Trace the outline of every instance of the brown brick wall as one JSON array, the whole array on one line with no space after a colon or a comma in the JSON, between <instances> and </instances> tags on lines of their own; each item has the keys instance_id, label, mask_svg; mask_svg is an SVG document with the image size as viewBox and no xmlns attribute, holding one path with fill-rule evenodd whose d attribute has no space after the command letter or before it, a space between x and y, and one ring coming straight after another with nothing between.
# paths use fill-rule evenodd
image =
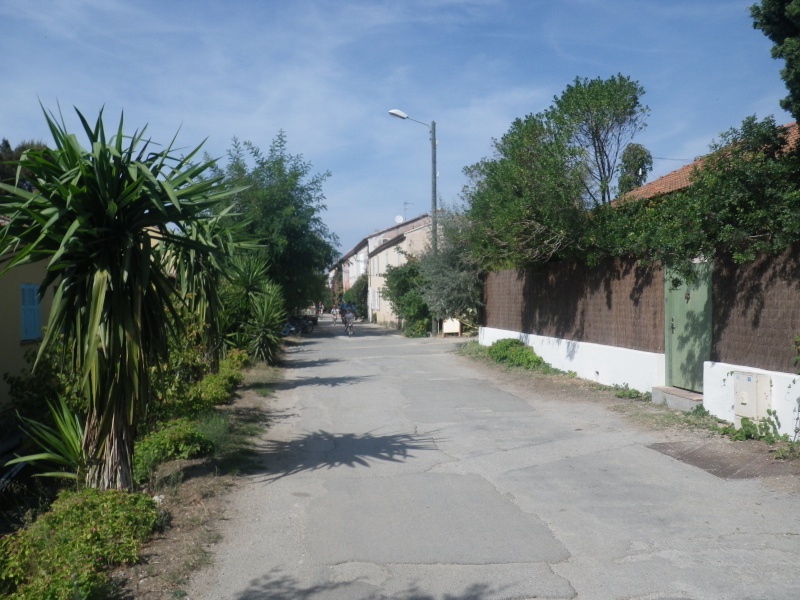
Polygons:
<instances>
[{"instance_id":1,"label":"brown brick wall","mask_svg":"<svg viewBox=\"0 0 800 600\"><path fill-rule=\"evenodd\" d=\"M485 287L484 325L491 327L563 339L596 343L653 352L664 352L664 312L663 275L660 268L648 269L635 267L634 262L615 260L606 262L592 269L576 262L562 262L526 270L511 270L489 274Z\"/></svg>"},{"instance_id":2,"label":"brown brick wall","mask_svg":"<svg viewBox=\"0 0 800 600\"><path fill-rule=\"evenodd\" d=\"M796 372L797 368L793 363L795 352L792 345L794 336L800 334L800 246L796 246L775 257L762 257L748 265L736 265L729 257L717 257L712 282L712 314L713 330L711 359L715 361L785 372Z\"/></svg>"}]
</instances>

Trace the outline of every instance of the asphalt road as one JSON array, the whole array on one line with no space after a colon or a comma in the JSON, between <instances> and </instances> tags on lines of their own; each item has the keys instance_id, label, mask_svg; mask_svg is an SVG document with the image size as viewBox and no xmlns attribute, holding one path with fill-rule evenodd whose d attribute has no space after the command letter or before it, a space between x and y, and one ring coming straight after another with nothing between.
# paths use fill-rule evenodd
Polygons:
<instances>
[{"instance_id":1,"label":"asphalt road","mask_svg":"<svg viewBox=\"0 0 800 600\"><path fill-rule=\"evenodd\" d=\"M541 598L595 600L775 600L800 598L800 497L752 478L724 479L655 449L674 440L662 432L642 430L602 405L575 398L568 402L536 389L515 390L452 353L457 340L409 340L373 326L359 325L351 339L327 320L290 352L287 378L269 404L274 421L262 444L264 469L231 496L229 520L220 525L225 539L214 547L215 566L195 576L188 596L193 599L335 599L480 600Z\"/></svg>"}]
</instances>

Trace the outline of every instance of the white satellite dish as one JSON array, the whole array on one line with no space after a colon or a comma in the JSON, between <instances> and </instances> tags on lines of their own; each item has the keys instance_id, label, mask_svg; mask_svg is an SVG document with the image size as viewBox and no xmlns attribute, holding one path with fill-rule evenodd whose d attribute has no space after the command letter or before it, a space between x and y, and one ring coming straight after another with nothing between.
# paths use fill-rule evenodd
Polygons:
<instances>
[{"instance_id":1,"label":"white satellite dish","mask_svg":"<svg viewBox=\"0 0 800 600\"><path fill-rule=\"evenodd\" d=\"M403 216L399 215L396 215L394 219L395 223L398 224L402 223L404 220Z\"/></svg>"}]
</instances>

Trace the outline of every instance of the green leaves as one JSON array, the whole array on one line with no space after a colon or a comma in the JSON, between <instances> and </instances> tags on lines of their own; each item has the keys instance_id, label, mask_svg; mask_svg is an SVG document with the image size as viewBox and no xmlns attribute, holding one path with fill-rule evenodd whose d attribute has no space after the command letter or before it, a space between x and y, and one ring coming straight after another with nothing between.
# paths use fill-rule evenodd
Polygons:
<instances>
[{"instance_id":1,"label":"green leaves","mask_svg":"<svg viewBox=\"0 0 800 600\"><path fill-rule=\"evenodd\" d=\"M566 254L577 251L584 214L582 207L583 169L579 154L542 113L516 120L501 140L494 142L495 156L464 170L471 183L463 189L462 196L468 205L467 216L472 227L466 232L473 257L484 269L500 269L547 261L557 254Z\"/></svg>"},{"instance_id":2,"label":"green leaves","mask_svg":"<svg viewBox=\"0 0 800 600\"><path fill-rule=\"evenodd\" d=\"M231 194L226 203L238 215L242 225L235 234L237 239L257 243L261 257L268 261L268 278L282 287L287 310L291 312L304 308L323 297L325 288L324 273L336 257L337 237L328 230L320 214L325 210L323 185L330 173L312 175L310 163L304 161L302 156L288 154L285 132L279 132L266 154L252 143L234 140L225 169L216 171L224 177L226 186L238 190Z\"/></svg>"},{"instance_id":3,"label":"green leaves","mask_svg":"<svg viewBox=\"0 0 800 600\"><path fill-rule=\"evenodd\" d=\"M762 0L750 8L754 28L761 30L774 44L771 50L772 57L776 59L784 59L784 66L780 71L789 93L780 103L781 107L791 113L796 120L800 119L800 2L796 0Z\"/></svg>"},{"instance_id":4,"label":"green leaves","mask_svg":"<svg viewBox=\"0 0 800 600\"><path fill-rule=\"evenodd\" d=\"M19 416L23 424L23 429L31 440L41 449L41 453L19 457L7 462L6 465L21 463L42 463L68 469L37 474L40 476L59 477L81 481L87 465L86 456L82 447L83 429L80 418L69 407L63 397L59 397L59 401L57 405L47 402L55 427L51 427L35 420Z\"/></svg>"},{"instance_id":5,"label":"green leaves","mask_svg":"<svg viewBox=\"0 0 800 600\"><path fill-rule=\"evenodd\" d=\"M412 337L419 337L424 335L429 331L431 320L431 315L422 295L421 288L424 280L420 272L419 259L409 256L407 262L400 266L387 266L385 278L385 286L382 292L383 296L391 303L393 311L403 322L403 330L405 335Z\"/></svg>"},{"instance_id":6,"label":"green leaves","mask_svg":"<svg viewBox=\"0 0 800 600\"><path fill-rule=\"evenodd\" d=\"M217 264L213 257L222 249L221 236L199 226L212 217L211 209L231 192L220 187L220 177L200 178L214 163L192 163L201 146L180 157L173 152L174 141L156 151L144 137L145 129L126 136L121 116L114 135L107 137L102 111L93 125L78 111L88 148L81 147L76 135L68 132L62 119L44 111L55 147L26 150L19 163L30 175L34 192L5 185L0 212L10 220L0 233L0 252L9 257L5 269L24 262L47 261L47 270L40 294L54 285L55 295L41 352L45 352L59 332L66 336L76 370L81 374L88 412L84 445L89 463L88 484L104 487L129 487L132 434L151 397L150 368L165 358L169 336L175 334L169 314L176 318L175 285L168 275L170 251L180 261L189 250L197 254L194 269L183 269L182 288L214 299L210 287L188 282L198 274L197 262L210 273ZM163 252L153 252L154 245L169 242Z\"/></svg>"},{"instance_id":7,"label":"green leaves","mask_svg":"<svg viewBox=\"0 0 800 600\"><path fill-rule=\"evenodd\" d=\"M583 150L586 168L585 190L591 203L595 205L606 204L614 197L614 185L617 175L618 163L623 150L636 134L645 128L649 108L641 103L641 96L645 94L644 88L631 78L619 74L606 80L600 79L576 78L554 102L553 107L547 111L548 118L563 132L568 136L572 145Z\"/></svg>"}]
</instances>

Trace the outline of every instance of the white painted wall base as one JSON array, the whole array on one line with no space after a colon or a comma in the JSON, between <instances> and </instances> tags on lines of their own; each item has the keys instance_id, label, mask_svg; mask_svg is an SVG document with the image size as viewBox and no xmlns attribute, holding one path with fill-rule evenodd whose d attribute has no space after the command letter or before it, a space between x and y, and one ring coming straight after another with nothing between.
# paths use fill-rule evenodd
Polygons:
<instances>
[{"instance_id":1,"label":"white painted wall base","mask_svg":"<svg viewBox=\"0 0 800 600\"><path fill-rule=\"evenodd\" d=\"M800 409L800 376L795 374L771 371L738 365L724 363L704 362L704 391L703 406L713 415L726 421L734 422L736 400L734 392L734 373L739 372L750 373L769 376L771 381L769 392L768 408L776 411L780 426L780 433L789 435L793 440L796 434L795 430L798 425L798 417Z\"/></svg>"},{"instance_id":2,"label":"white painted wall base","mask_svg":"<svg viewBox=\"0 0 800 600\"><path fill-rule=\"evenodd\" d=\"M653 387L665 385L665 357L663 353L654 353L584 342L579 342L492 328L481 327L479 331L479 344L488 346L498 340L511 338L520 339L553 367L565 371L573 371L579 377L606 385L627 385L632 389L648 393Z\"/></svg>"},{"instance_id":3,"label":"white painted wall base","mask_svg":"<svg viewBox=\"0 0 800 600\"><path fill-rule=\"evenodd\" d=\"M479 344L488 346L500 339L519 339L529 346L550 365L561 370L575 372L579 377L606 385L626 385L640 391L649 391L654 387L665 385L665 355L590 343L565 340L485 327L479 329ZM776 411L780 425L779 432L795 439L800 422L800 375L708 361L704 363L703 398L703 407L713 415L731 423L735 421L734 373L739 372L767 375L770 379L768 408Z\"/></svg>"}]
</instances>

